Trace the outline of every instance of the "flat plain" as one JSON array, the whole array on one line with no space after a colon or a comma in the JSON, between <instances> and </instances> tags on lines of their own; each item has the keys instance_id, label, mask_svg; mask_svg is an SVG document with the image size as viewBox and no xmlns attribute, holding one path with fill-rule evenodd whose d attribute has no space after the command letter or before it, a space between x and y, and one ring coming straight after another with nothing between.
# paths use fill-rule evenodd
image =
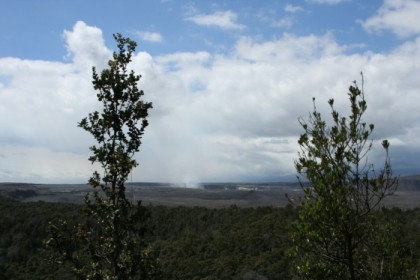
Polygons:
<instances>
[{"instance_id":1,"label":"flat plain","mask_svg":"<svg viewBox=\"0 0 420 280\"><path fill-rule=\"evenodd\" d=\"M213 183L195 184L194 189L184 184L154 183L127 183L127 196L133 201L141 200L143 205L162 205L171 207L182 206L194 207L195 206L215 208L227 207L233 205L240 207L253 207L266 206L283 207L292 201L298 205L303 193L300 185L296 182L277 182L273 183ZM42 184L20 183L0 183L0 194L24 202L32 202L39 201L81 204L87 192L93 189L87 184ZM400 178L399 189L392 195L385 200L386 207L413 208L420 207L420 176L408 176Z\"/></svg>"}]
</instances>

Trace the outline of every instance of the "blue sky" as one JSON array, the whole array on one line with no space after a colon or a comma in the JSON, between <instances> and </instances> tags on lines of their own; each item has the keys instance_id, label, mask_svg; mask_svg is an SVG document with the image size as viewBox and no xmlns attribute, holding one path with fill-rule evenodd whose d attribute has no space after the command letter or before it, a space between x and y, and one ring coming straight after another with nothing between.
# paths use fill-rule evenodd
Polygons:
<instances>
[{"instance_id":1,"label":"blue sky","mask_svg":"<svg viewBox=\"0 0 420 280\"><path fill-rule=\"evenodd\" d=\"M62 35L63 29L71 29L77 20L83 20L86 24L100 27L108 44L112 43L112 33L120 32L133 37L139 37L137 32L145 32L159 34L161 39L158 44L145 40L140 47L153 55L182 51L203 51L228 52L237 39L242 36L252 36L264 41L280 37L285 32L300 35L322 35L326 33L332 33L339 44L365 45L365 48L376 51L386 51L397 43L394 36L386 33L379 36L365 33L360 22L372 16L382 5L382 1L375 0L367 1L329 1L336 4L321 4L314 1L234 1L138 1L132 0L117 2L108 0L102 1L27 1L2 1L1 20L1 38L4 43L0 47L3 56L12 56L31 59L48 59L61 60L66 51ZM233 26L212 24L195 24L194 19L211 15L230 20ZM230 11L231 17L227 16Z\"/></svg>"},{"instance_id":2,"label":"blue sky","mask_svg":"<svg viewBox=\"0 0 420 280\"><path fill-rule=\"evenodd\" d=\"M359 73L363 70L368 107L365 121L375 123L374 145L386 138L390 139L392 161L398 174L420 173L419 154L420 130L418 105L420 93L420 47L420 0L389 0L213 1L177 1L173 0L149 1L52 1L4 1L0 1L0 181L49 182L85 182L94 168L87 160L92 139L87 133L76 127L76 123L97 106L90 79L92 66L104 67L115 46L111 34L119 32L138 42L138 51L132 63L133 69L143 76L140 86L146 93L145 98L154 103L141 151L136 157L141 164L132 175L136 181L170 181L175 182L273 180L294 177L293 163L298 153L297 138L301 131L297 119L309 115L312 97L317 98L320 109L328 115L326 100L335 97L338 110L347 111L346 90L353 80L360 80ZM375 163L384 158L377 144L369 157Z\"/></svg>"}]
</instances>

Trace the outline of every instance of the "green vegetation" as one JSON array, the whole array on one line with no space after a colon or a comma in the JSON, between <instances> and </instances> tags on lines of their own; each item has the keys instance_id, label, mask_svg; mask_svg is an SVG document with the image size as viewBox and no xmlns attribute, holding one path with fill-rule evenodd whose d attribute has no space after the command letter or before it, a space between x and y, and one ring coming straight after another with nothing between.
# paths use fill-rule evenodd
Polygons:
<instances>
[{"instance_id":1,"label":"green vegetation","mask_svg":"<svg viewBox=\"0 0 420 280\"><path fill-rule=\"evenodd\" d=\"M291 242L287 238L291 225L297 220L298 210L292 207L278 208L269 207L255 208L238 208L234 206L222 209L214 209L194 207L181 207L173 208L158 206L145 207L149 220L150 230L144 235L149 246L149 253L158 258L162 269L162 279L293 279L291 262L287 252ZM44 203L22 203L0 198L0 279L76 279L70 266L60 265L46 260L47 252L43 242L47 236L48 221L62 219L80 221L84 218L79 216L80 205ZM379 211L382 220L394 220L398 229L393 232L400 240L401 257L413 275L420 266L420 222L420 209L402 210L396 208Z\"/></svg>"},{"instance_id":2,"label":"green vegetation","mask_svg":"<svg viewBox=\"0 0 420 280\"><path fill-rule=\"evenodd\" d=\"M369 162L367 156L372 146L369 138L374 128L373 124L367 125L362 118L367 108L363 90L360 90L355 82L349 89L350 115L346 118L334 109L334 99L329 101L332 113L332 126L328 125L315 106L308 122L300 120L304 131L299 140L301 150L296 165L297 172L311 183L304 187L304 199L299 209L299 220L295 225L291 234L296 271L304 279L408 279L399 257L398 237L392 234L395 227L394 223L378 218L377 210L384 198L394 193L399 182L393 177L388 154L388 140L383 141L386 157L383 169L377 173Z\"/></svg>"},{"instance_id":3,"label":"green vegetation","mask_svg":"<svg viewBox=\"0 0 420 280\"><path fill-rule=\"evenodd\" d=\"M140 204L134 206L126 196L126 190L125 183L132 169L138 165L133 158L134 154L139 151L144 130L148 123L146 119L152 104L142 101L143 92L138 89L137 84L141 77L132 72L127 70L137 43L118 34L114 36L119 50L108 63L109 68L102 70L100 76L93 67L93 88L98 91L97 98L102 104L102 111L90 113L88 117L81 120L79 126L90 133L98 143L90 148L93 154L89 159L93 163L99 163L102 168L103 177L96 170L88 182L95 190L85 198L85 208L86 220L70 227L65 219L49 227L50 237L48 245L57 251L57 263L69 262L79 279L156 279L158 271L153 260L148 256L146 244L142 235L143 231L144 210Z\"/></svg>"}]
</instances>

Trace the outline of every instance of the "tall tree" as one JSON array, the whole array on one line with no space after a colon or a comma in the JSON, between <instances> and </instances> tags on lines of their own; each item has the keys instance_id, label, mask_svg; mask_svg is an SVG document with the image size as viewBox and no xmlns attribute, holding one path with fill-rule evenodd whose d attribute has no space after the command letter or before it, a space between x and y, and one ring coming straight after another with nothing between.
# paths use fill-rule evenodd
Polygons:
<instances>
[{"instance_id":1,"label":"tall tree","mask_svg":"<svg viewBox=\"0 0 420 280\"><path fill-rule=\"evenodd\" d=\"M316 107L314 98L314 109L307 122L301 119L300 123L304 131L298 142L300 146L299 158L295 163L297 171L300 175L299 180L306 179L308 183L300 182L305 195L299 208L299 219L292 229L291 235L296 272L304 279L393 279L394 275L395 258L390 258L394 253L395 243L385 231L390 230L392 226L378 222L376 218L383 199L395 191L398 183L397 178L393 177L388 151L389 143L386 139L382 143L386 155L383 169L376 173L373 164L369 163L367 156L372 147L372 142L369 138L374 128L373 124L368 125L361 119L367 108L363 90L355 83L349 87L350 113L347 118L335 110L333 98L328 101L331 111L331 125L327 124Z\"/></svg>"},{"instance_id":2,"label":"tall tree","mask_svg":"<svg viewBox=\"0 0 420 280\"><path fill-rule=\"evenodd\" d=\"M126 188L125 184L132 169L138 165L133 156L139 150L143 133L148 124L147 120L148 110L152 108L152 103L142 101L143 92L137 86L140 76L127 69L137 44L128 38L124 38L121 34L117 34L113 36L117 43L118 52L114 52L113 59L108 62L108 68L103 70L99 75L93 66L93 85L97 93L97 98L102 104L102 112L95 111L79 122L79 127L91 133L98 143L90 148L93 154L89 159L93 163L99 163L102 168L103 176L96 170L88 182L95 190L85 197L85 212L87 216L86 224L76 226L73 230L63 230L63 226L59 227L51 226L50 231L52 237L49 244L59 250L63 259L71 262L77 275L82 279L155 279L157 271L152 260L149 259L142 235L144 230L141 225L144 217L144 210L139 203L135 207L126 196Z\"/></svg>"}]
</instances>

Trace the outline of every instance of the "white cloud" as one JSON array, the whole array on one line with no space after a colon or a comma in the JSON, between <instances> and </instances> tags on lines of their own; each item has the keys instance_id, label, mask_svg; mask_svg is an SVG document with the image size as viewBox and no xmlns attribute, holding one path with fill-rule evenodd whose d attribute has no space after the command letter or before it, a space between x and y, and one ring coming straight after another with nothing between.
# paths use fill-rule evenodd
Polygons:
<instances>
[{"instance_id":1,"label":"white cloud","mask_svg":"<svg viewBox=\"0 0 420 280\"><path fill-rule=\"evenodd\" d=\"M280 19L273 19L270 24L272 27L289 28L293 25L294 21L294 18L289 16L286 16Z\"/></svg>"},{"instance_id":2,"label":"white cloud","mask_svg":"<svg viewBox=\"0 0 420 280\"><path fill-rule=\"evenodd\" d=\"M285 9L284 7L285 12L291 13L295 13L300 12L305 10L300 6L295 5L291 4L286 4Z\"/></svg>"},{"instance_id":3,"label":"white cloud","mask_svg":"<svg viewBox=\"0 0 420 280\"><path fill-rule=\"evenodd\" d=\"M305 12L306 10L300 6L295 5L291 4L286 4L284 7L285 15L281 17L277 17L279 15L272 10L266 11L261 11L257 14L257 18L262 22L269 25L271 27L287 29L289 29L293 26L296 21L296 14L300 12Z\"/></svg>"},{"instance_id":4,"label":"white cloud","mask_svg":"<svg viewBox=\"0 0 420 280\"><path fill-rule=\"evenodd\" d=\"M94 170L93 166L88 162L86 156L82 154L54 151L46 147L33 147L25 145L13 144L6 144L2 143L1 146L3 153L2 160L8 164L0 164L0 175L1 181L12 182L31 182L54 183L86 183L90 175Z\"/></svg>"},{"instance_id":5,"label":"white cloud","mask_svg":"<svg viewBox=\"0 0 420 280\"><path fill-rule=\"evenodd\" d=\"M398 36L403 37L420 34L420 25L418 24L418 20L420 13L420 1L416 0L385 0L383 4L373 17L371 17L362 23L363 27L370 32L380 32L386 30L390 30Z\"/></svg>"},{"instance_id":6,"label":"white cloud","mask_svg":"<svg viewBox=\"0 0 420 280\"><path fill-rule=\"evenodd\" d=\"M258 42L248 38L238 41L234 52L229 56L212 56L206 53L185 53L156 58L156 63L162 71L158 86L172 89L168 95L154 96L155 107L172 108L167 113L151 119L151 126L145 138L148 148L144 150L143 159L153 164L146 167L148 174L165 169L173 180L181 180L179 174L204 180L216 180L222 178L240 178L278 174L277 167L286 173L293 173L293 160L297 152L296 138L300 131L296 118L307 116L311 108L311 99L314 95L319 101L318 107L324 112L328 111L327 100L334 96L339 110L347 111L347 100L346 91L352 80L357 79L361 70L365 71L367 95L369 107L368 119L377 125L376 137L407 138L401 123L415 123L420 114L400 114L406 110L415 112L416 105L411 102L415 97L420 85L416 78L418 61L409 60L413 57L419 57L420 45L416 42L403 46L388 56L372 54L358 55L345 55L346 48L338 45L331 36L310 36L302 37L286 35L276 41ZM188 86L195 81L200 81L205 89L196 95ZM407 94L404 101L394 102L402 89ZM149 160L160 151L167 156L157 161ZM404 84L398 80L410 73ZM146 92L153 92L151 88Z\"/></svg>"},{"instance_id":7,"label":"white cloud","mask_svg":"<svg viewBox=\"0 0 420 280\"><path fill-rule=\"evenodd\" d=\"M207 26L214 26L219 27L226 30L231 29L240 30L245 28L245 26L241 24L237 23L237 15L231 11L219 11L212 14L200 14L192 16L187 17L186 20L194 22L195 24Z\"/></svg>"},{"instance_id":8,"label":"white cloud","mask_svg":"<svg viewBox=\"0 0 420 280\"><path fill-rule=\"evenodd\" d=\"M92 65L95 63L100 63L102 67L111 56L111 52L105 47L102 31L96 27L89 26L82 21L78 21L74 26L72 31L64 30L64 35L68 52L67 56L72 58L75 64L76 64L80 67L90 70Z\"/></svg>"},{"instance_id":9,"label":"white cloud","mask_svg":"<svg viewBox=\"0 0 420 280\"><path fill-rule=\"evenodd\" d=\"M92 143L89 136L76 126L79 121L98 105L91 84L91 65L104 65L111 53L105 46L101 31L82 22L77 22L72 31L65 31L64 35L71 60L67 63L35 60L24 60L16 58L0 58L0 75L7 75L9 81L0 91L0 126L2 130L0 137L0 149L6 156L0 164L0 173L15 174L14 180L29 180L33 174L38 174L39 178L32 179L43 182L60 181L59 176L68 180L75 180L80 182L80 176L73 173L85 166L88 148ZM86 181L90 168L85 168L83 174L85 178L82 182Z\"/></svg>"},{"instance_id":10,"label":"white cloud","mask_svg":"<svg viewBox=\"0 0 420 280\"><path fill-rule=\"evenodd\" d=\"M206 52L183 52L154 57L145 52L139 52L133 58L132 68L142 76L139 86L145 93L145 99L152 101L154 106L150 113L150 126L146 129L140 153L136 156L140 163L133 175L133 180L156 181L184 181L245 180L251 178L271 178L277 175L294 174L293 161L298 153L297 138L301 130L296 118L308 116L312 108L311 98L316 96L318 107L325 117L329 114L327 100L335 97L337 110L348 112L347 88L362 70L366 80L365 87L368 106L366 120L375 124L375 136L378 140L384 137L390 138L392 162L404 162L398 154L394 154L393 143L397 143L400 150L419 146L420 132L418 102L420 83L420 39L408 41L387 54L366 53L346 54L346 46L339 45L332 36L300 36L285 34L277 39L262 41L245 37L238 40L230 54L214 54ZM91 84L90 71L81 71L81 66L86 65L81 58L87 58L93 66L103 63L111 52L105 45L97 29L79 23L70 31L65 32L72 59L69 63L0 58L0 76L8 77L0 91L0 149L2 157L0 163L0 181L16 178L27 181L49 182L57 180L84 181L90 176L91 168L87 160L92 139L89 134L76 126L77 122L98 106ZM98 40L69 40L73 38L86 38L89 34ZM88 47L102 51L101 55L94 55Z\"/></svg>"},{"instance_id":11,"label":"white cloud","mask_svg":"<svg viewBox=\"0 0 420 280\"><path fill-rule=\"evenodd\" d=\"M307 0L305 1L314 3L323 4L337 4L348 1L350 0Z\"/></svg>"},{"instance_id":12,"label":"white cloud","mask_svg":"<svg viewBox=\"0 0 420 280\"><path fill-rule=\"evenodd\" d=\"M141 40L151 42L161 42L163 39L162 35L160 33L154 32L147 32L139 31L141 32L137 32L137 34L140 38Z\"/></svg>"}]
</instances>

